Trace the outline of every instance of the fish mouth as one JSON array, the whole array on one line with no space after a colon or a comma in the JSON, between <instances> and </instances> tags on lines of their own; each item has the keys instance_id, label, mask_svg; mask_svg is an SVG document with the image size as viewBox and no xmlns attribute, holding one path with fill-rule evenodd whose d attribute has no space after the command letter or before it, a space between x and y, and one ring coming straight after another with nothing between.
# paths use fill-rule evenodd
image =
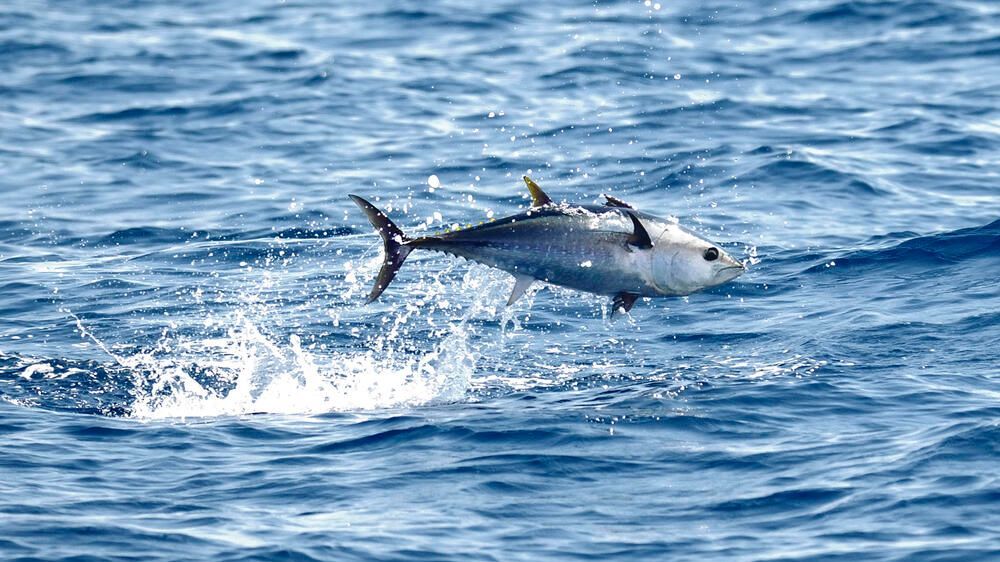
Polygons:
<instances>
[{"instance_id":1,"label":"fish mouth","mask_svg":"<svg viewBox=\"0 0 1000 562\"><path fill-rule=\"evenodd\" d=\"M721 284L732 280L742 275L746 270L746 266L738 262L737 264L723 267L716 272L715 278L717 283Z\"/></svg>"},{"instance_id":2,"label":"fish mouth","mask_svg":"<svg viewBox=\"0 0 1000 562\"><path fill-rule=\"evenodd\" d=\"M722 268L722 271L731 270L739 270L743 272L747 271L747 261L738 260L727 254L721 261L726 266Z\"/></svg>"}]
</instances>

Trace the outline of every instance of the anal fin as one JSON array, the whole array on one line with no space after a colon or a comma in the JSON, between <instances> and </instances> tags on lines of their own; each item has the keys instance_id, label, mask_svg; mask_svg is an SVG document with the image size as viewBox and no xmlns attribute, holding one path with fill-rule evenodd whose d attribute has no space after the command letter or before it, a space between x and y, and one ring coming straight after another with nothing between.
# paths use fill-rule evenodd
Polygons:
<instances>
[{"instance_id":1,"label":"anal fin","mask_svg":"<svg viewBox=\"0 0 1000 562\"><path fill-rule=\"evenodd\" d=\"M622 309L625 312L629 312L638 298L639 298L639 295L632 293L627 293L623 292L616 295L613 300L612 317L618 309Z\"/></svg>"},{"instance_id":2,"label":"anal fin","mask_svg":"<svg viewBox=\"0 0 1000 562\"><path fill-rule=\"evenodd\" d=\"M514 276L515 278L515 283L510 296L507 302L507 306L509 306L516 302L525 293L535 280L533 277L518 274Z\"/></svg>"}]
</instances>

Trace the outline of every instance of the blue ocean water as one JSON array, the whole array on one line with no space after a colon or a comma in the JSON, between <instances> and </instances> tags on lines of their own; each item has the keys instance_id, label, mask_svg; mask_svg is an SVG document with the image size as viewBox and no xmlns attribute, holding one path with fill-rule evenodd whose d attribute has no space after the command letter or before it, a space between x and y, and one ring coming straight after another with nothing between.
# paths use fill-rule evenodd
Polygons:
<instances>
[{"instance_id":1,"label":"blue ocean water","mask_svg":"<svg viewBox=\"0 0 1000 562\"><path fill-rule=\"evenodd\" d=\"M538 2L102 1L25 0L0 6L0 558L7 560L999 560L1000 545L1000 5L988 1ZM753 265L738 281L688 298L639 301L628 317L610 319L607 299L547 286L505 310L510 276L443 256L414 254L378 303L362 306L381 259L381 243L346 194L376 198L406 231L418 233L505 216L528 205L522 174L531 174L555 199L590 203L609 192L650 213L673 216Z\"/></svg>"}]
</instances>

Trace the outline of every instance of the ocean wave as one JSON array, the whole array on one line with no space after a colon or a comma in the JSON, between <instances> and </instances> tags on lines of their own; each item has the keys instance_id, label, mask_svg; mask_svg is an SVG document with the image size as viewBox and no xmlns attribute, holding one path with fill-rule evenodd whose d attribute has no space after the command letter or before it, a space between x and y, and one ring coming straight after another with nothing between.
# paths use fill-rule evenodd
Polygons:
<instances>
[{"instance_id":1,"label":"ocean wave","mask_svg":"<svg viewBox=\"0 0 1000 562\"><path fill-rule=\"evenodd\" d=\"M941 265L951 267L964 261L982 259L988 260L1000 255L1000 219L986 225L961 229L953 231L910 238L886 247L853 251L838 256L833 260L837 267L848 271L856 269L865 270L875 269L879 270L920 269ZM808 273L830 272L831 268L825 263L808 268ZM875 242L882 241L876 237Z\"/></svg>"}]
</instances>

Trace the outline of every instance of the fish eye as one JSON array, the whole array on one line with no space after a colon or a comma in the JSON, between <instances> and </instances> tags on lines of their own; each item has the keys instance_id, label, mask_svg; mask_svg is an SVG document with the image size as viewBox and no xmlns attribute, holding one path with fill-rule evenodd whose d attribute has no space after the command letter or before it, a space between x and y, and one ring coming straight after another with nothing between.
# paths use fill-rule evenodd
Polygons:
<instances>
[{"instance_id":1,"label":"fish eye","mask_svg":"<svg viewBox=\"0 0 1000 562\"><path fill-rule=\"evenodd\" d=\"M704 251L703 256L706 261L713 261L719 258L719 250L714 247L710 247Z\"/></svg>"}]
</instances>

